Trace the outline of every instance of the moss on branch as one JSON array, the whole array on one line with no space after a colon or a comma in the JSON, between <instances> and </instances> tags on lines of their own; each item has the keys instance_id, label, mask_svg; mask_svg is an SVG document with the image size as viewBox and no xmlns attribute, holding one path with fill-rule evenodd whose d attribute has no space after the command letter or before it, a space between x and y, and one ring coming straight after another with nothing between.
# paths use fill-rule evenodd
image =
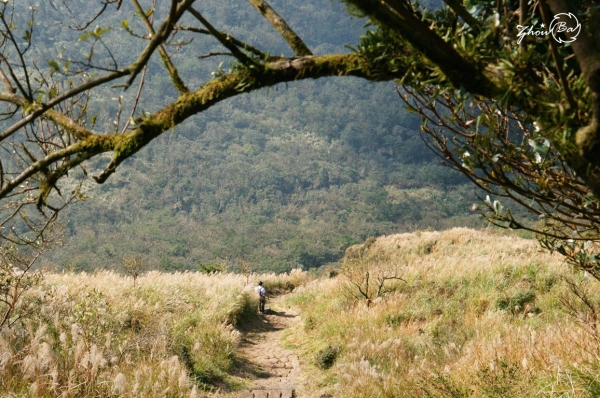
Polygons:
<instances>
[{"instance_id":1,"label":"moss on branch","mask_svg":"<svg viewBox=\"0 0 600 398\"><path fill-rule=\"evenodd\" d=\"M392 72L384 61L378 62L368 59L357 54L338 55L308 56L283 59L267 63L262 69L250 68L231 73L211 81L196 91L183 94L174 102L161 110L151 117L140 122L139 126L132 131L121 135L105 136L110 138L109 146L114 152L114 156L105 171L95 178L98 183L103 183L115 170L120 163L138 151L161 134L173 128L188 118L209 108L217 103L240 94L275 85L280 83L312 78L313 79L334 76L355 76L374 81L400 79L408 68L399 68L396 64Z\"/></svg>"}]
</instances>

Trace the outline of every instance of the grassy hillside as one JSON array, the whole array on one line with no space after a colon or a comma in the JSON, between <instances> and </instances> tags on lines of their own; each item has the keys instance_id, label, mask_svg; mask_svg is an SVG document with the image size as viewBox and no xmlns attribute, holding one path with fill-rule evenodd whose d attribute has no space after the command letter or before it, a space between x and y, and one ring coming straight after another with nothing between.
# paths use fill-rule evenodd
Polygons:
<instances>
[{"instance_id":1,"label":"grassy hillside","mask_svg":"<svg viewBox=\"0 0 600 398\"><path fill-rule=\"evenodd\" d=\"M600 284L573 272L556 257L540 252L536 242L502 234L461 228L440 232L419 232L381 237L349 248L341 269L325 269L322 276L300 271L282 275L251 275L149 272L136 281L111 272L48 274L42 285L30 291L16 311L24 317L12 327L0 330L0 389L23 397L74 396L203 396L219 388L221 392L247 388L251 380L241 377L248 368L238 354L241 335L237 327L243 320L254 319L256 302L250 291L253 282L260 277L271 292L295 288L285 299L286 305L301 310L301 324L286 331L285 348L294 350L300 356L301 370L296 392L302 397L595 397L599 393L598 362L600 347L596 314L600 313ZM388 278L379 290L380 278ZM368 271L369 287L364 283Z\"/></svg>"},{"instance_id":2,"label":"grassy hillside","mask_svg":"<svg viewBox=\"0 0 600 398\"><path fill-rule=\"evenodd\" d=\"M316 280L294 292L288 303L300 306L303 314L304 327L290 333L288 343L299 350L310 364L304 396L385 397L469 397L598 396L598 354L600 347L596 328L599 284L574 276L572 290L563 278L573 275L556 257L540 252L535 241L465 229L453 229L445 232L423 232L387 236L350 248L344 260L344 268L337 277ZM366 292L365 276L368 271L371 287L380 276L398 276L403 280L390 280L383 286L387 292L377 299L376 288L369 290L369 301L359 293L357 285ZM588 307L572 293L573 289L590 300Z\"/></svg>"}]
</instances>

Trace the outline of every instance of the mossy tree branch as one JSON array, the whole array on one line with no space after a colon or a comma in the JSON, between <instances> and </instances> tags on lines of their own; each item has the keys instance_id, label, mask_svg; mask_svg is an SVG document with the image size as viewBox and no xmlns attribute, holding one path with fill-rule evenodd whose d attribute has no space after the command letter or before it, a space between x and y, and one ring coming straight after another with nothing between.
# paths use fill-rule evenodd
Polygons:
<instances>
[{"instance_id":1,"label":"mossy tree branch","mask_svg":"<svg viewBox=\"0 0 600 398\"><path fill-rule=\"evenodd\" d=\"M112 160L104 172L94 178L99 183L103 183L116 170L117 166L164 132L173 128L188 118L205 110L222 101L232 97L281 83L307 79L314 79L332 76L354 76L372 80L391 80L403 77L407 69L396 65L393 71L386 71L387 64L365 58L357 54L312 56L283 59L267 63L260 69L247 69L226 75L211 81L196 91L182 95L179 99L143 121L133 131L112 138L110 148L114 153ZM106 146L103 141L98 148Z\"/></svg>"}]
</instances>

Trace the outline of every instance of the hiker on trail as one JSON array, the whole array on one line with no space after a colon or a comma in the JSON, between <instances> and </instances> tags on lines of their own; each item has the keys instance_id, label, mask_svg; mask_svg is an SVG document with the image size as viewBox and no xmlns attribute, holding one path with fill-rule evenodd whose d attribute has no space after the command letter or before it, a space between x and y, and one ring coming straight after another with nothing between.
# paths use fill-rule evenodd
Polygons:
<instances>
[{"instance_id":1,"label":"hiker on trail","mask_svg":"<svg viewBox=\"0 0 600 398\"><path fill-rule=\"evenodd\" d=\"M265 306L267 295L268 297L266 290L263 286L263 282L259 281L258 285L256 288L256 290L259 296L259 312L264 315L265 310Z\"/></svg>"}]
</instances>

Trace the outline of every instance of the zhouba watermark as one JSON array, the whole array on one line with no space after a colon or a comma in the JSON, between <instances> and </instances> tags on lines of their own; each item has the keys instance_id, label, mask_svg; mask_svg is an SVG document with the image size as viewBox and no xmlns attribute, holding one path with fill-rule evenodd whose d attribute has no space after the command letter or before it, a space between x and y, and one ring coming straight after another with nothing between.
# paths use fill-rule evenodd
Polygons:
<instances>
[{"instance_id":1,"label":"zhouba watermark","mask_svg":"<svg viewBox=\"0 0 600 398\"><path fill-rule=\"evenodd\" d=\"M544 30L546 26L542 23L538 29L535 24L526 26L517 25L518 33L517 35L518 39L517 41L519 45L525 36L546 36L551 35L559 43L570 43L575 41L581 30L581 26L576 16L571 13L560 13L555 15L548 28L548 30Z\"/></svg>"}]
</instances>

